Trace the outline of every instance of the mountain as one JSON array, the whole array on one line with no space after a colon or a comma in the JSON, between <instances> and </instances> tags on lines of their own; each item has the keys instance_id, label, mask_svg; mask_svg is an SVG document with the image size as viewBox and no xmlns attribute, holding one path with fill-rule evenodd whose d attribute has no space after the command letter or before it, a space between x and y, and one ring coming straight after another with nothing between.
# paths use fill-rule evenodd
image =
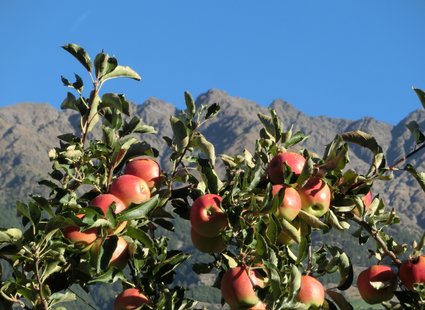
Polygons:
<instances>
[{"instance_id":1,"label":"mountain","mask_svg":"<svg viewBox=\"0 0 425 310\"><path fill-rule=\"evenodd\" d=\"M222 107L216 118L205 124L202 130L205 136L215 145L217 154L225 153L232 155L239 154L246 148L252 152L261 126L257 116L258 112L267 113L269 108L274 108L286 127L293 125L293 132L301 130L310 138L299 146L323 155L326 145L339 133L355 130L361 130L373 135L386 152L389 163L394 162L414 149L414 142L405 125L411 121L417 121L421 127L425 129L425 111L421 110L414 111L408 115L395 126L367 117L357 120L331 118L324 116L312 117L298 110L288 102L280 99L274 100L267 108L247 99L231 96L221 90L212 89L197 97L196 105L217 103ZM8 107L0 108L0 187L0 206L4 211L0 221L0 226L9 227L18 224L14 205L16 200L27 200L30 193L44 193L37 182L46 177L50 169L50 163L47 155L49 150L58 144L57 136L65 133L77 131L79 126L75 115L69 111L61 112L47 104L24 103ZM390 207L395 208L403 223L402 227L395 231L396 240L411 243L413 237L420 239L420 233L425 227L425 210L422 206L425 198L425 194L414 179L407 172L398 172L394 182L384 182L378 181L374 184L373 193L381 195ZM131 113L137 115L146 123L156 128L158 135L144 135L142 139L154 146L162 154L161 165L166 168L168 163L165 159L170 153L162 136L172 136L169 118L179 112L173 105L156 98L149 98L143 104L131 104ZM354 145L350 152L350 165L365 172L369 167L372 156L369 151ZM425 171L425 153L418 153L411 161L421 171ZM349 248L355 262L360 264L367 259L356 250L359 246L350 244ZM341 234L329 235L328 240L339 243L349 242ZM188 240L186 235L179 240ZM196 287L197 283L190 283Z\"/></svg>"}]
</instances>

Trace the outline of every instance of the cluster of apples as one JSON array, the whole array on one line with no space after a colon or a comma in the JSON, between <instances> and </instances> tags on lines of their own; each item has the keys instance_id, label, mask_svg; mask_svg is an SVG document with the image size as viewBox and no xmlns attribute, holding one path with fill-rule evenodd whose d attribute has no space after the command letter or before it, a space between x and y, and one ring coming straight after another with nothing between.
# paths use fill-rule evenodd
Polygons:
<instances>
[{"instance_id":1,"label":"cluster of apples","mask_svg":"<svg viewBox=\"0 0 425 310\"><path fill-rule=\"evenodd\" d=\"M397 274L389 265L373 265L360 273L357 279L357 284L359 292L363 300L370 304L377 304L392 299L397 288ZM414 285L425 285L425 256L422 255L415 258L404 260L399 267L398 276L401 282L409 291L415 291Z\"/></svg>"},{"instance_id":2,"label":"cluster of apples","mask_svg":"<svg viewBox=\"0 0 425 310\"><path fill-rule=\"evenodd\" d=\"M151 198L151 191L159 185L160 177L160 165L154 160L147 157L140 157L127 162L124 168L123 174L117 177L112 183L108 193L101 193L90 201L89 205L100 208L106 217L107 210L114 205L114 213L117 214L129 207L130 205L143 203ZM65 237L75 244L84 248L84 250L90 250L93 261L95 261L100 249L103 239L98 228L91 228L82 231L79 226L68 226L63 229L63 233ZM117 236L117 246L110 259L109 266L121 269L125 267L130 257L129 247L125 239L121 236ZM133 309L135 304L139 305L146 297L137 289L127 289L118 296L115 303L115 309ZM110 230L107 238L113 235L116 235L123 231L127 223L123 222L118 224L115 228ZM83 218L84 214L80 214L76 217Z\"/></svg>"},{"instance_id":3,"label":"cluster of apples","mask_svg":"<svg viewBox=\"0 0 425 310\"><path fill-rule=\"evenodd\" d=\"M262 302L258 297L256 293L256 288L264 288L266 284L260 267L259 269L254 269L244 266L238 266L229 269L224 273L221 282L221 288L222 296L231 309L265 310L267 309L267 305ZM296 300L305 305L306 308L315 307L315 308L320 307L324 304L325 298L325 290L320 281L309 275L302 275L300 287Z\"/></svg>"}]
</instances>

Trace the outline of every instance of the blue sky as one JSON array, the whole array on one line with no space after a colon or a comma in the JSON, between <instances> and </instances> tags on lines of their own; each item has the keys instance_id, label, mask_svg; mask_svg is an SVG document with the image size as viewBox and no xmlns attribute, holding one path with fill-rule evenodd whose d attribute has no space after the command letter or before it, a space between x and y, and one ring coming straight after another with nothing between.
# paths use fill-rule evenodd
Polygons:
<instances>
[{"instance_id":1,"label":"blue sky","mask_svg":"<svg viewBox=\"0 0 425 310\"><path fill-rule=\"evenodd\" d=\"M211 88L222 89L231 95L250 99L267 106L276 98L287 100L304 113L352 119L369 116L394 124L420 105L411 87L425 88L425 0L398 0L323 0L299 1L279 0L257 1L252 0L110 1L64 1L0 0L0 57L2 61L0 72L0 107L21 102L47 102L58 107L68 91L59 80L61 75L72 78L75 71L89 82L82 67L59 46L72 42L82 45L93 58L101 50L116 56L121 64L131 66L143 77L142 83L131 80L112 80L105 91L125 93L128 99L140 103L150 97L158 97L179 107L183 106L183 92L188 89L195 97Z\"/></svg>"}]
</instances>

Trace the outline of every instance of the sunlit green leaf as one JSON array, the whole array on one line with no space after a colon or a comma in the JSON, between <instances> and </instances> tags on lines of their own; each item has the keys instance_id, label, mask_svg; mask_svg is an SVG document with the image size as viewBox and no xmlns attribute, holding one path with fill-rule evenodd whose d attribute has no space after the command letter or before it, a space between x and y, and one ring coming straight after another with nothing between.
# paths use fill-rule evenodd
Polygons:
<instances>
[{"instance_id":1,"label":"sunlit green leaf","mask_svg":"<svg viewBox=\"0 0 425 310\"><path fill-rule=\"evenodd\" d=\"M410 131L411 132L416 144L420 144L424 142L425 142L425 136L420 129L419 124L415 121L410 121L406 126Z\"/></svg>"},{"instance_id":2,"label":"sunlit green leaf","mask_svg":"<svg viewBox=\"0 0 425 310\"><path fill-rule=\"evenodd\" d=\"M421 187L424 192L425 190L425 172L418 172L415 167L410 164L407 164L404 169L405 170L412 174L417 181Z\"/></svg>"},{"instance_id":3,"label":"sunlit green leaf","mask_svg":"<svg viewBox=\"0 0 425 310\"><path fill-rule=\"evenodd\" d=\"M195 113L196 109L195 102L192 96L188 91L184 92L184 95L186 106L187 111L189 115L189 117L193 117L193 116Z\"/></svg>"},{"instance_id":4,"label":"sunlit green leaf","mask_svg":"<svg viewBox=\"0 0 425 310\"><path fill-rule=\"evenodd\" d=\"M64 49L72 55L85 67L87 71L91 72L92 68L92 65L91 60L87 52L81 47L76 44L68 44L64 46L61 47Z\"/></svg>"},{"instance_id":5,"label":"sunlit green leaf","mask_svg":"<svg viewBox=\"0 0 425 310\"><path fill-rule=\"evenodd\" d=\"M361 146L369 149L375 154L382 153L382 149L377 142L375 138L371 135L362 131L358 130L354 131L351 131L340 134L344 141L357 144Z\"/></svg>"},{"instance_id":6,"label":"sunlit green leaf","mask_svg":"<svg viewBox=\"0 0 425 310\"><path fill-rule=\"evenodd\" d=\"M156 195L149 200L141 204L135 205L133 205L122 211L121 211L117 217L119 221L124 221L146 217L150 211L151 212L158 205L159 199L158 195Z\"/></svg>"},{"instance_id":7,"label":"sunlit green leaf","mask_svg":"<svg viewBox=\"0 0 425 310\"><path fill-rule=\"evenodd\" d=\"M125 66L117 65L112 71L106 74L101 77L101 80L104 81L115 78L122 78L120 77L130 78L136 80L141 80L141 78L139 74L131 68L127 66Z\"/></svg>"}]
</instances>

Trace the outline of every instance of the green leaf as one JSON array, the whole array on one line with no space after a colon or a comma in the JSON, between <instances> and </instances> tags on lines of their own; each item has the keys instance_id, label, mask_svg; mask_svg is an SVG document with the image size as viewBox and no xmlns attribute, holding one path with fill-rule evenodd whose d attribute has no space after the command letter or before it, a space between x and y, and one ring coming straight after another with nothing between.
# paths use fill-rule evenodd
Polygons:
<instances>
[{"instance_id":1,"label":"green leaf","mask_svg":"<svg viewBox=\"0 0 425 310\"><path fill-rule=\"evenodd\" d=\"M220 105L216 103L212 103L207 109L206 115L205 116L205 120L209 119L215 116L220 110Z\"/></svg>"},{"instance_id":2,"label":"green leaf","mask_svg":"<svg viewBox=\"0 0 425 310\"><path fill-rule=\"evenodd\" d=\"M327 246L327 247L329 251L334 257L338 259L338 268L340 276L340 280L338 286L336 287L340 290L345 290L351 287L353 280L354 275L353 268L350 257L342 250L339 248L335 246Z\"/></svg>"},{"instance_id":3,"label":"green leaf","mask_svg":"<svg viewBox=\"0 0 425 310\"><path fill-rule=\"evenodd\" d=\"M292 292L292 297L295 297L298 293L299 290L301 286L301 277L302 275L298 268L294 265L292 265L291 268L291 275L290 288L290 292Z\"/></svg>"},{"instance_id":4,"label":"green leaf","mask_svg":"<svg viewBox=\"0 0 425 310\"><path fill-rule=\"evenodd\" d=\"M416 144L420 144L424 142L425 142L425 137L423 133L420 130L418 123L415 121L410 121L406 126L410 131L412 134Z\"/></svg>"},{"instance_id":5,"label":"green leaf","mask_svg":"<svg viewBox=\"0 0 425 310\"><path fill-rule=\"evenodd\" d=\"M155 247L154 242L150 236L144 231L140 229L132 227L133 226L128 226L127 229L127 235L132 238L139 241L140 242L147 248L151 251L154 256L158 256L157 250Z\"/></svg>"},{"instance_id":6,"label":"green leaf","mask_svg":"<svg viewBox=\"0 0 425 310\"><path fill-rule=\"evenodd\" d=\"M72 93L68 92L66 97L61 104L61 106L60 106L62 110L69 109L71 109L79 112L79 110L76 104L76 98Z\"/></svg>"},{"instance_id":7,"label":"green leaf","mask_svg":"<svg viewBox=\"0 0 425 310\"><path fill-rule=\"evenodd\" d=\"M310 226L313 228L324 229L328 229L328 226L315 216L311 215L303 210L300 210L300 212L298 215L300 218Z\"/></svg>"},{"instance_id":8,"label":"green leaf","mask_svg":"<svg viewBox=\"0 0 425 310\"><path fill-rule=\"evenodd\" d=\"M116 59L117 58L111 57L107 54L106 54L102 52L98 54L97 54L94 61L96 76L99 79L104 75L111 72L117 67L118 63Z\"/></svg>"},{"instance_id":9,"label":"green leaf","mask_svg":"<svg viewBox=\"0 0 425 310\"><path fill-rule=\"evenodd\" d=\"M117 217L119 221L124 221L142 218L147 216L148 213L157 207L159 201L159 197L160 196L156 195L149 200L141 204L136 205L132 205L128 208L120 212Z\"/></svg>"},{"instance_id":10,"label":"green leaf","mask_svg":"<svg viewBox=\"0 0 425 310\"><path fill-rule=\"evenodd\" d=\"M171 116L170 121L174 136L173 142L177 145L179 151L183 149L188 145L189 141L189 139L187 129L183 121L178 118L174 116Z\"/></svg>"},{"instance_id":11,"label":"green leaf","mask_svg":"<svg viewBox=\"0 0 425 310\"><path fill-rule=\"evenodd\" d=\"M221 180L219 178L215 171L211 166L211 162L208 160L202 159L198 159L199 167L203 181L204 181L210 193L218 194L219 190L222 188L223 184Z\"/></svg>"},{"instance_id":12,"label":"green leaf","mask_svg":"<svg viewBox=\"0 0 425 310\"><path fill-rule=\"evenodd\" d=\"M421 187L424 192L425 190L425 173L423 172L417 172L415 168L415 167L410 164L407 164L404 169L405 170L412 174L417 181Z\"/></svg>"},{"instance_id":13,"label":"green leaf","mask_svg":"<svg viewBox=\"0 0 425 310\"><path fill-rule=\"evenodd\" d=\"M141 80L141 78L139 74L131 68L127 66L123 66L119 65L114 68L114 70L102 76L101 81L105 82L104 81L115 78L122 78L120 77L130 78L136 80Z\"/></svg>"},{"instance_id":14,"label":"green leaf","mask_svg":"<svg viewBox=\"0 0 425 310\"><path fill-rule=\"evenodd\" d=\"M18 240L22 238L23 234L21 230L17 228L8 228L10 229L6 229L5 232L12 240Z\"/></svg>"},{"instance_id":15,"label":"green leaf","mask_svg":"<svg viewBox=\"0 0 425 310\"><path fill-rule=\"evenodd\" d=\"M423 107L425 108L425 91L421 89L415 88L413 88L413 89L418 97Z\"/></svg>"},{"instance_id":16,"label":"green leaf","mask_svg":"<svg viewBox=\"0 0 425 310\"><path fill-rule=\"evenodd\" d=\"M127 115L129 115L129 104L126 100L124 95L120 94L111 93L107 93L102 95L101 102L99 106L99 110L103 109L107 107L108 107L114 110L117 110Z\"/></svg>"},{"instance_id":17,"label":"green leaf","mask_svg":"<svg viewBox=\"0 0 425 310\"><path fill-rule=\"evenodd\" d=\"M72 55L85 67L87 71L91 72L92 70L92 65L91 60L88 54L83 48L76 44L68 44L64 46L61 47L64 49Z\"/></svg>"},{"instance_id":18,"label":"green leaf","mask_svg":"<svg viewBox=\"0 0 425 310\"><path fill-rule=\"evenodd\" d=\"M52 274L62 270L63 267L58 265L62 262L58 261L52 261L54 262L50 262L45 269L42 275L42 281L44 281Z\"/></svg>"},{"instance_id":19,"label":"green leaf","mask_svg":"<svg viewBox=\"0 0 425 310\"><path fill-rule=\"evenodd\" d=\"M282 231L286 234L293 240L297 243L300 243L301 239L300 233L299 232L297 228L290 222L283 218L281 219L282 227Z\"/></svg>"},{"instance_id":20,"label":"green leaf","mask_svg":"<svg viewBox=\"0 0 425 310\"><path fill-rule=\"evenodd\" d=\"M273 214L270 218L269 222L266 229L266 235L271 244L275 244L277 240L278 236L278 230L279 226L277 222L277 219Z\"/></svg>"},{"instance_id":21,"label":"green leaf","mask_svg":"<svg viewBox=\"0 0 425 310\"><path fill-rule=\"evenodd\" d=\"M139 117L133 117L129 122L125 122L122 130L124 134L136 133L140 133L142 134L146 133L151 134L156 134L157 132L153 126L147 125L142 122Z\"/></svg>"},{"instance_id":22,"label":"green leaf","mask_svg":"<svg viewBox=\"0 0 425 310\"><path fill-rule=\"evenodd\" d=\"M238 264L234 258L226 254L222 253L221 255L226 259L227 263L227 264L229 267L230 268L234 268L238 266Z\"/></svg>"},{"instance_id":23,"label":"green leaf","mask_svg":"<svg viewBox=\"0 0 425 310\"><path fill-rule=\"evenodd\" d=\"M331 297L340 310L350 310L354 309L352 305L346 300L344 295L338 292L329 289L327 290L326 291L327 295Z\"/></svg>"},{"instance_id":24,"label":"green leaf","mask_svg":"<svg viewBox=\"0 0 425 310\"><path fill-rule=\"evenodd\" d=\"M65 302L71 302L76 300L77 299L75 294L70 292L60 293L61 292L56 292L51 295L50 297L51 301L52 299L51 306L54 305ZM54 307L54 309L59 310L59 308L58 307ZM65 309L67 308L62 308Z\"/></svg>"},{"instance_id":25,"label":"green leaf","mask_svg":"<svg viewBox=\"0 0 425 310\"><path fill-rule=\"evenodd\" d=\"M264 128L270 136L271 137L273 137L276 142L276 131L274 126L273 119L271 116L261 113L256 114L263 125Z\"/></svg>"},{"instance_id":26,"label":"green leaf","mask_svg":"<svg viewBox=\"0 0 425 310\"><path fill-rule=\"evenodd\" d=\"M375 154L382 153L382 149L378 144L375 138L371 135L362 131L356 130L357 131L353 131L342 133L341 136L344 141L357 144L370 150Z\"/></svg>"},{"instance_id":27,"label":"green leaf","mask_svg":"<svg viewBox=\"0 0 425 310\"><path fill-rule=\"evenodd\" d=\"M257 240L256 247L256 252L260 257L264 257L266 256L268 252L268 248L267 243L262 234L256 233L255 236L256 242Z\"/></svg>"},{"instance_id":28,"label":"green leaf","mask_svg":"<svg viewBox=\"0 0 425 310\"><path fill-rule=\"evenodd\" d=\"M215 165L216 158L214 145L205 138L201 133L197 132L196 132L194 136L193 141L197 147L201 150L202 153L206 155L210 161L213 168Z\"/></svg>"},{"instance_id":29,"label":"green leaf","mask_svg":"<svg viewBox=\"0 0 425 310\"><path fill-rule=\"evenodd\" d=\"M187 111L189 115L189 117L193 117L196 111L196 108L194 100L192 96L189 92L185 91L184 95Z\"/></svg>"},{"instance_id":30,"label":"green leaf","mask_svg":"<svg viewBox=\"0 0 425 310\"><path fill-rule=\"evenodd\" d=\"M298 130L295 134L291 134L289 138L287 138L284 144L285 148L287 148L292 147L292 146L302 142L303 141L309 138L309 136L305 135L303 132L299 131Z\"/></svg>"}]
</instances>

